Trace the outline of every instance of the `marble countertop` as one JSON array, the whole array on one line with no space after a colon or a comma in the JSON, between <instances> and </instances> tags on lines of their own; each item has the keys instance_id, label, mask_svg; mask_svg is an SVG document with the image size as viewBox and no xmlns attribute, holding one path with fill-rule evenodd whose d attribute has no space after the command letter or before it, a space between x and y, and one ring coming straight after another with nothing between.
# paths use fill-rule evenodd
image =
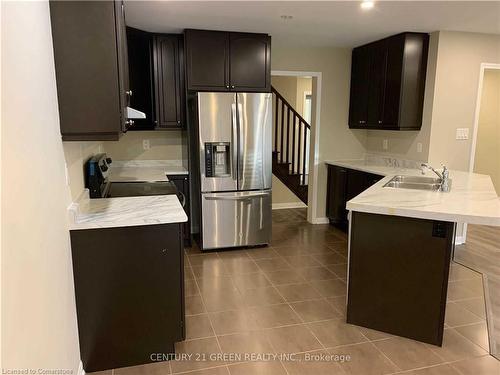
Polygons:
<instances>
[{"instance_id":1,"label":"marble countertop","mask_svg":"<svg viewBox=\"0 0 500 375\"><path fill-rule=\"evenodd\" d=\"M173 195L146 196L94 199L88 199L88 190L80 202L73 203L70 207L70 230L93 229L102 228L121 227L174 223L187 222L187 217L177 197Z\"/></svg>"},{"instance_id":2,"label":"marble countertop","mask_svg":"<svg viewBox=\"0 0 500 375\"><path fill-rule=\"evenodd\" d=\"M167 175L171 175L188 174L187 169L183 167L181 161L171 160L145 160L143 161L115 161L111 164L108 177L111 182L128 182L145 181L149 182L160 181L168 181Z\"/></svg>"},{"instance_id":3,"label":"marble countertop","mask_svg":"<svg viewBox=\"0 0 500 375\"><path fill-rule=\"evenodd\" d=\"M346 208L353 211L447 221L486 225L500 226L500 200L495 190L490 177L486 175L450 170L451 186L451 192L439 192L383 187L394 175L406 175L421 176L421 170L412 168L405 168L371 164L366 160L331 160L324 163L386 176L384 178L348 202ZM436 176L431 171L427 171L426 176Z\"/></svg>"}]
</instances>

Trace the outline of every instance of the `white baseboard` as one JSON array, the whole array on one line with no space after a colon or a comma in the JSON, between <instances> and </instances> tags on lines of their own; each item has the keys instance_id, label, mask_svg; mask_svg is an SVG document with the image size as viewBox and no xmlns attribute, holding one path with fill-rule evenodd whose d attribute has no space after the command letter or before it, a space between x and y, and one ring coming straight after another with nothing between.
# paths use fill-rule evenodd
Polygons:
<instances>
[{"instance_id":1,"label":"white baseboard","mask_svg":"<svg viewBox=\"0 0 500 375\"><path fill-rule=\"evenodd\" d=\"M461 245L465 243L465 239L464 236L460 235L456 235L458 236L455 236L455 245Z\"/></svg>"},{"instance_id":2,"label":"white baseboard","mask_svg":"<svg viewBox=\"0 0 500 375\"><path fill-rule=\"evenodd\" d=\"M84 375L86 374L83 368L83 363L80 361L77 372L77 375Z\"/></svg>"},{"instance_id":3,"label":"white baseboard","mask_svg":"<svg viewBox=\"0 0 500 375\"><path fill-rule=\"evenodd\" d=\"M307 204L306 206L303 202L292 202L290 203L274 203L272 204L272 208L273 210L282 209L301 208L307 208Z\"/></svg>"},{"instance_id":4,"label":"white baseboard","mask_svg":"<svg viewBox=\"0 0 500 375\"><path fill-rule=\"evenodd\" d=\"M329 219L326 217L317 217L319 218L315 218L312 220L312 224L329 224Z\"/></svg>"}]
</instances>

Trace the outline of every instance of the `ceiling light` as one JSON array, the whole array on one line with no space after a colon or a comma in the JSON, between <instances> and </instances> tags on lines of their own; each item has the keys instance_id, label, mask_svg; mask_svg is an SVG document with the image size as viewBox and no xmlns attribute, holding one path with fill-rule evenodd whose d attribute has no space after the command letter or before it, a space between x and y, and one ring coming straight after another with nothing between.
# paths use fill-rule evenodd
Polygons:
<instances>
[{"instance_id":1,"label":"ceiling light","mask_svg":"<svg viewBox=\"0 0 500 375\"><path fill-rule=\"evenodd\" d=\"M279 17L283 20L287 21L293 19L293 16L291 15L282 15Z\"/></svg>"},{"instance_id":2,"label":"ceiling light","mask_svg":"<svg viewBox=\"0 0 500 375\"><path fill-rule=\"evenodd\" d=\"M366 0L365 0L360 4L362 9L370 9L374 7L374 1Z\"/></svg>"}]
</instances>

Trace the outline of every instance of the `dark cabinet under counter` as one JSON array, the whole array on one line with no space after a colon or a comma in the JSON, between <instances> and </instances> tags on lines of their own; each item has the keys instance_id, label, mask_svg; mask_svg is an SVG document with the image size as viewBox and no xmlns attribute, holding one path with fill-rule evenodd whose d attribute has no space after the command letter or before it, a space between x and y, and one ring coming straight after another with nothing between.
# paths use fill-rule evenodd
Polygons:
<instances>
[{"instance_id":1,"label":"dark cabinet under counter","mask_svg":"<svg viewBox=\"0 0 500 375\"><path fill-rule=\"evenodd\" d=\"M184 280L183 249L183 223L170 223L153 225L77 230L70 230L77 314L81 358L85 372L91 372L149 363L155 359L150 356L155 353L169 354L174 353L174 343L185 338Z\"/></svg>"},{"instance_id":2,"label":"dark cabinet under counter","mask_svg":"<svg viewBox=\"0 0 500 375\"><path fill-rule=\"evenodd\" d=\"M439 346L442 346L449 270L454 247L455 223L414 218L358 212L352 212L349 245L349 271L347 309L346 315L348 323Z\"/></svg>"},{"instance_id":3,"label":"dark cabinet under counter","mask_svg":"<svg viewBox=\"0 0 500 375\"><path fill-rule=\"evenodd\" d=\"M172 182L176 187L180 195L181 203L188 219L183 225L183 232L184 244L187 248L191 246L191 234L190 211L190 202L189 179L189 174L184 174L172 175L167 175L168 180Z\"/></svg>"},{"instance_id":4,"label":"dark cabinet under counter","mask_svg":"<svg viewBox=\"0 0 500 375\"><path fill-rule=\"evenodd\" d=\"M348 212L346 208L346 203L380 180L383 176L333 165L328 165L327 190L327 201L326 214L331 224L336 226L347 232L348 222Z\"/></svg>"}]
</instances>

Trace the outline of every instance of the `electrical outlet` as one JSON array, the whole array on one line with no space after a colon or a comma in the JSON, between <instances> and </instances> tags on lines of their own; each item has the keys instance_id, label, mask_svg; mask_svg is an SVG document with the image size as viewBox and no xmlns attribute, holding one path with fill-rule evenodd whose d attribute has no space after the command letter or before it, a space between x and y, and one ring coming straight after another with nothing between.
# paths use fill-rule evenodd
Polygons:
<instances>
[{"instance_id":1,"label":"electrical outlet","mask_svg":"<svg viewBox=\"0 0 500 375\"><path fill-rule=\"evenodd\" d=\"M421 142L418 142L417 145L417 153L421 153L423 148L423 146Z\"/></svg>"},{"instance_id":2,"label":"electrical outlet","mask_svg":"<svg viewBox=\"0 0 500 375\"><path fill-rule=\"evenodd\" d=\"M145 150L149 150L150 148L150 140L146 139L144 139L143 142L143 149Z\"/></svg>"},{"instance_id":3,"label":"electrical outlet","mask_svg":"<svg viewBox=\"0 0 500 375\"><path fill-rule=\"evenodd\" d=\"M382 144L383 150L388 150L388 140L386 139L383 140L383 146Z\"/></svg>"},{"instance_id":4,"label":"electrical outlet","mask_svg":"<svg viewBox=\"0 0 500 375\"><path fill-rule=\"evenodd\" d=\"M467 140L469 137L469 128L457 128L456 131L456 140Z\"/></svg>"}]
</instances>

